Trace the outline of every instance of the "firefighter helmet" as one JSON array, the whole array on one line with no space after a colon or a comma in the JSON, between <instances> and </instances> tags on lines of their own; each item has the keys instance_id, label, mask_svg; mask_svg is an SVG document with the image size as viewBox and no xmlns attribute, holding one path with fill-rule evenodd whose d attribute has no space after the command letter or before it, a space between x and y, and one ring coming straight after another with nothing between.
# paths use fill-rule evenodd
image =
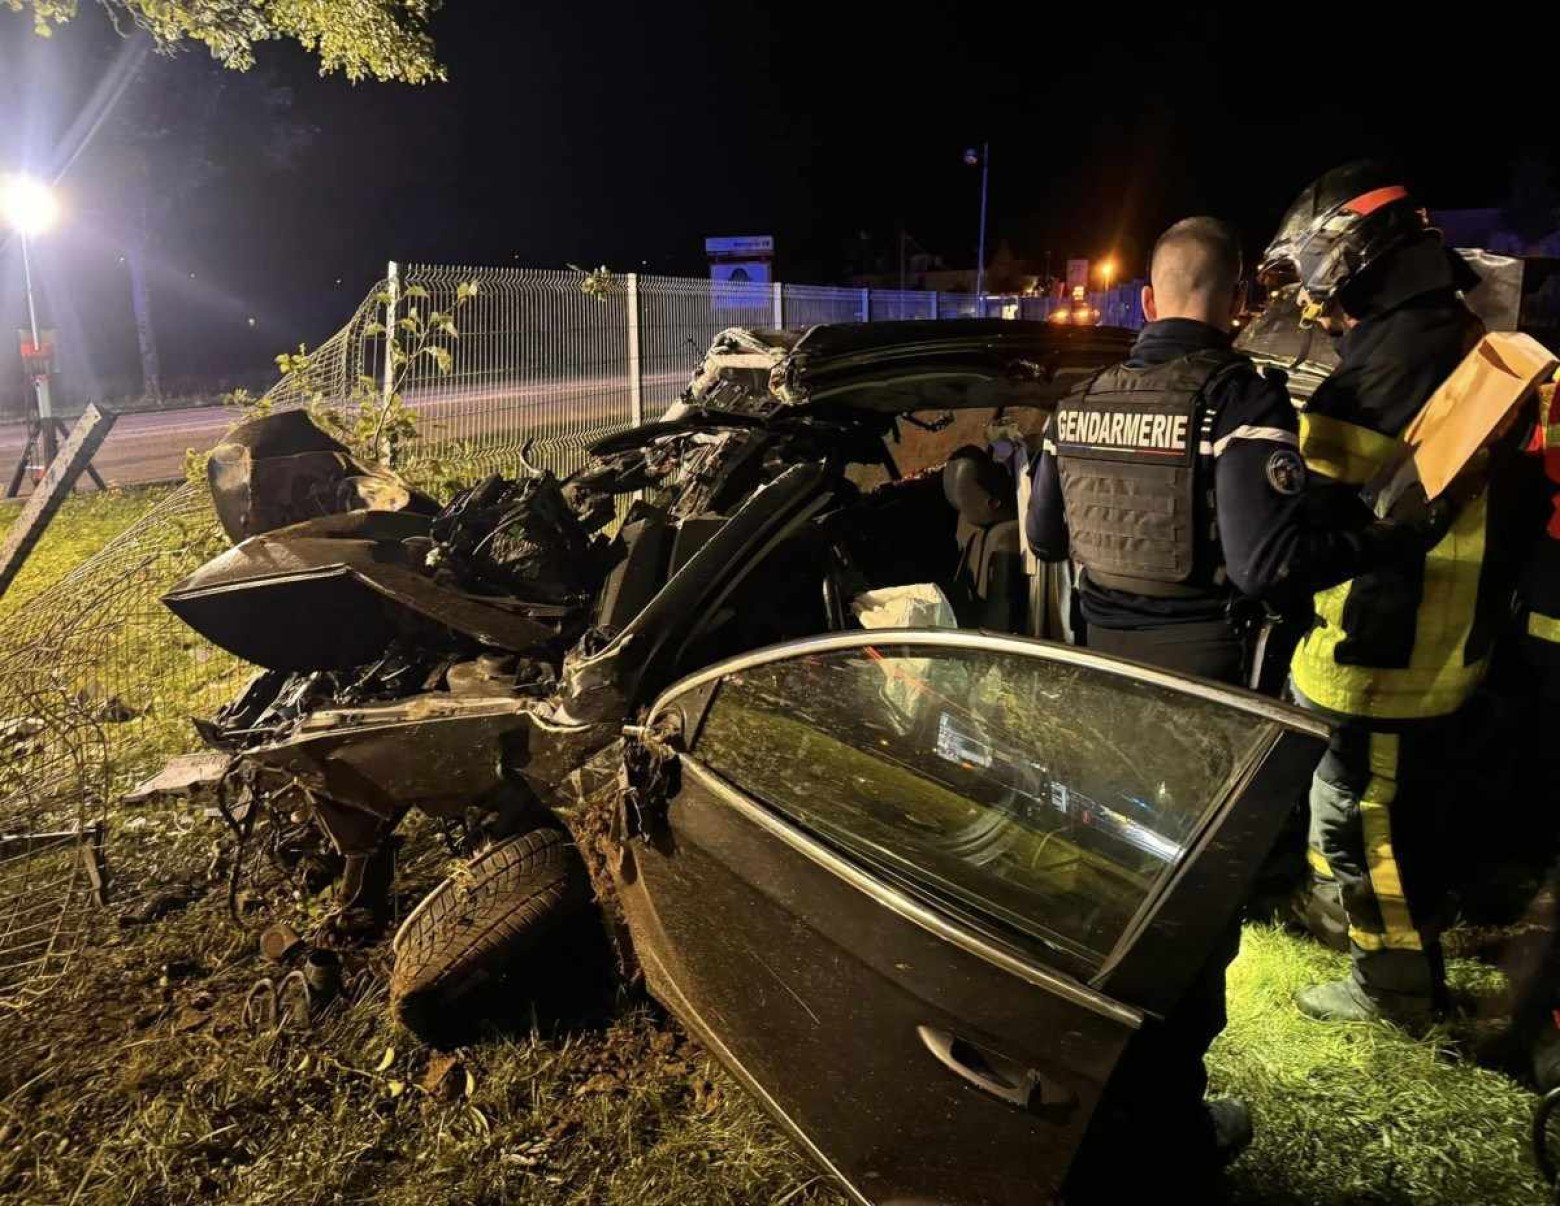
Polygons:
<instances>
[{"instance_id":1,"label":"firefighter helmet","mask_svg":"<svg viewBox=\"0 0 1560 1206\"><path fill-rule=\"evenodd\" d=\"M1277 234L1263 256L1257 275L1269 287L1298 281L1304 294L1302 319L1313 320L1334 300L1339 290L1391 251L1424 234L1429 228L1427 217L1395 173L1377 162L1361 161L1333 169L1310 184L1284 215Z\"/></svg>"}]
</instances>

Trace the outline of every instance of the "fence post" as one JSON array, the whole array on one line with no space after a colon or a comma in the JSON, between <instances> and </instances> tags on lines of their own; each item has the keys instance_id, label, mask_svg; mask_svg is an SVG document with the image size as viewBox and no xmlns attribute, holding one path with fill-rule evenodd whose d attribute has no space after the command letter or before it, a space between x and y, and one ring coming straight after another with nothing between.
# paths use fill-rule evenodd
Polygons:
<instances>
[{"instance_id":1,"label":"fence post","mask_svg":"<svg viewBox=\"0 0 1560 1206\"><path fill-rule=\"evenodd\" d=\"M871 314L870 287L861 288L861 321L865 323L871 321Z\"/></svg>"},{"instance_id":2,"label":"fence post","mask_svg":"<svg viewBox=\"0 0 1560 1206\"><path fill-rule=\"evenodd\" d=\"M938 291L934 289L931 292L931 308L930 319L937 320L939 316Z\"/></svg>"},{"instance_id":3,"label":"fence post","mask_svg":"<svg viewBox=\"0 0 1560 1206\"><path fill-rule=\"evenodd\" d=\"M395 390L396 368L392 349L398 345L397 322L400 293L400 267L397 261L387 261L386 292L387 297L383 322L385 328L381 398L381 415L388 415ZM382 437L372 451L376 460L382 463L388 461L388 450Z\"/></svg>"},{"instance_id":4,"label":"fence post","mask_svg":"<svg viewBox=\"0 0 1560 1206\"><path fill-rule=\"evenodd\" d=\"M784 311L783 284L775 281L772 285L772 325L777 330L784 329Z\"/></svg>"},{"instance_id":5,"label":"fence post","mask_svg":"<svg viewBox=\"0 0 1560 1206\"><path fill-rule=\"evenodd\" d=\"M644 422L641 352L640 347L640 309L637 273L630 273L626 275L627 351L631 423L636 426Z\"/></svg>"},{"instance_id":6,"label":"fence post","mask_svg":"<svg viewBox=\"0 0 1560 1206\"><path fill-rule=\"evenodd\" d=\"M382 379L382 405L388 409L394 390L395 374L391 348L396 338L396 327L399 298L399 263L390 260L387 265L386 282L386 310L383 321L385 328L385 349Z\"/></svg>"}]
</instances>

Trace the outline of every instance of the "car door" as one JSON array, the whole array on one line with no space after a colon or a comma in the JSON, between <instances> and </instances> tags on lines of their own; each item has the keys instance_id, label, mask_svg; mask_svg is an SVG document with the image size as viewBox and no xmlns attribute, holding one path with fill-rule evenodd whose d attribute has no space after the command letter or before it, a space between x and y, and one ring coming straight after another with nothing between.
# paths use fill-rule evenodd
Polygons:
<instances>
[{"instance_id":1,"label":"car door","mask_svg":"<svg viewBox=\"0 0 1560 1206\"><path fill-rule=\"evenodd\" d=\"M635 772L617 884L648 985L858 1199L870 1202L1012 1203L1041 1201L1058 1188L1121 1051L1146 1013L1167 1011L1228 921L1319 751L1320 724L1263 699L1048 643L965 631L878 632L819 637L733 659L677 683L658 700L628 759Z\"/></svg>"}]
</instances>

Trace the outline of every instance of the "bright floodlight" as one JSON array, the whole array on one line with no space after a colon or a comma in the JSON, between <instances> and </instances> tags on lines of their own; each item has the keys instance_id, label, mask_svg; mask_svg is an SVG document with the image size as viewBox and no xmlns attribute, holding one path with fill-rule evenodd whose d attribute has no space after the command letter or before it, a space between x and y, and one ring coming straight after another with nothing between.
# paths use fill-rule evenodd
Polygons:
<instances>
[{"instance_id":1,"label":"bright floodlight","mask_svg":"<svg viewBox=\"0 0 1560 1206\"><path fill-rule=\"evenodd\" d=\"M0 212L6 224L26 238L45 233L58 218L58 203L49 187L34 177L19 174L0 178Z\"/></svg>"}]
</instances>

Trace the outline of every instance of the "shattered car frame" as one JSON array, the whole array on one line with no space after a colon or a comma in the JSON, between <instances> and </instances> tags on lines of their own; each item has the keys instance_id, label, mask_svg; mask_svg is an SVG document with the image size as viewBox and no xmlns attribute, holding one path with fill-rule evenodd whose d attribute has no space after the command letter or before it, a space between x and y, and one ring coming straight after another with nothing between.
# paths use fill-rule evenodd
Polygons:
<instances>
[{"instance_id":1,"label":"shattered car frame","mask_svg":"<svg viewBox=\"0 0 1560 1206\"><path fill-rule=\"evenodd\" d=\"M1034 639L1041 610L1003 604L1019 568L1014 499L938 474L900 478L889 441L916 412L1050 407L1083 376L1124 357L1131 335L1111 329L978 320L722 333L681 401L659 420L601 441L577 474L483 482L436 513L412 492L376 484L367 494L400 510L351 510L366 474L325 448L332 488L293 491L324 514L276 513L249 483L297 477L259 457L224 454L219 507L241 540L165 597L186 623L265 672L202 732L250 792L317 821L345 860L344 915L374 913L385 840L409 807L450 819L478 813L494 845L470 864L479 879L438 888L407 918L396 941L397 983L449 1000L459 967L445 959L420 980L402 971L452 934L524 932L572 892L560 840L530 836L563 824L588 867L590 889L618 931L620 956L859 1201L1021 1202L1060 1188L1120 1056L1143 1017L1168 1011L1230 916L1317 757L1325 731L1317 720L1259 697ZM868 629L857 617L864 594L932 583L950 600L961 629ZM253 424L227 442L261 444Z\"/></svg>"}]
</instances>

